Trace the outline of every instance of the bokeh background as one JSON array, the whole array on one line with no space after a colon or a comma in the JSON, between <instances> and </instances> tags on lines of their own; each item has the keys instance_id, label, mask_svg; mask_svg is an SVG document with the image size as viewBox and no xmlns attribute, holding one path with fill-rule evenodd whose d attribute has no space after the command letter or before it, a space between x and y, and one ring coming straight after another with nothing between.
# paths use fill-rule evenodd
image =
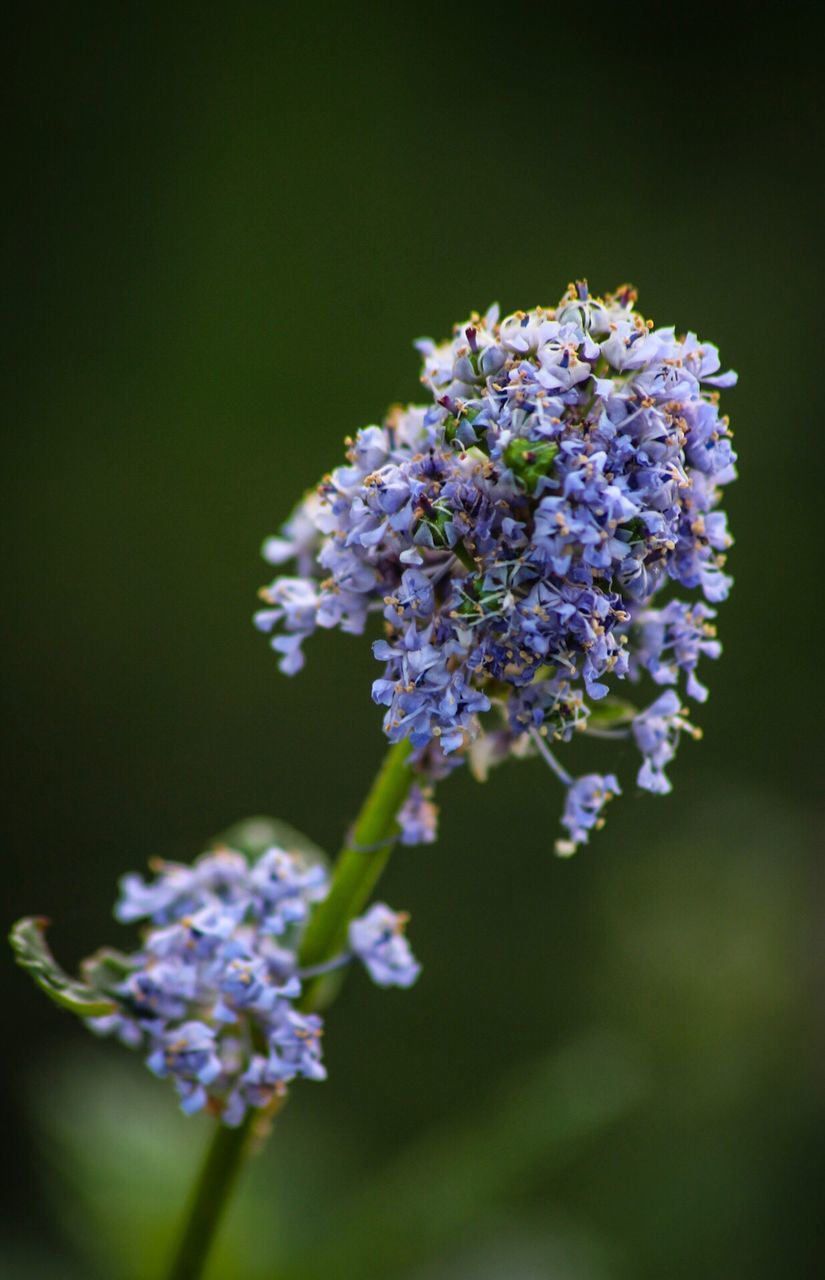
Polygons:
<instances>
[{"instance_id":1,"label":"bokeh background","mask_svg":"<svg viewBox=\"0 0 825 1280\"><path fill-rule=\"evenodd\" d=\"M382 993L354 978L328 1020L328 1085L299 1087L230 1218L213 1274L240 1280L295 1278L578 1280L759 1280L822 1274L823 1077L821 579L822 100L808 6L731 25L693 10L405 5L288 5L236 4L13 4L4 44L6 364L4 537L4 918L37 911L53 918L52 945L68 964L101 943L126 941L110 915L116 877L155 854L188 859L226 825L249 814L280 814L333 851L383 753L368 644L332 634L311 641L306 672L288 681L249 620L267 570L257 553L304 488L339 459L342 437L418 391L414 336L443 334L472 308L553 303L577 274L599 291L632 279L644 313L715 340L742 380L726 397L741 456L741 481L729 494L737 587L721 618L725 658L711 670L702 746L683 744L670 799L625 796L603 832L569 864L551 856L561 796L540 762L503 769L483 787L457 776L444 787L440 843L397 855L386 878L387 900L410 908L424 977L411 993ZM91 1037L37 993L7 956L4 966L2 1277L145 1279L154 1275L209 1123L185 1120L135 1057ZM617 763L628 784L635 764L630 749Z\"/></svg>"}]
</instances>

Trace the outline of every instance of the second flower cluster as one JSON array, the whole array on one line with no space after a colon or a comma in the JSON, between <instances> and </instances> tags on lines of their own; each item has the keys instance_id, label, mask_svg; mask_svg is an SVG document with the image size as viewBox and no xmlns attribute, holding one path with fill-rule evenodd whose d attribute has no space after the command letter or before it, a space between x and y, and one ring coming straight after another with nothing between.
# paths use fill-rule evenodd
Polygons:
<instances>
[{"instance_id":1,"label":"second flower cluster","mask_svg":"<svg viewBox=\"0 0 825 1280\"><path fill-rule=\"evenodd\" d=\"M326 867L274 846L254 860L228 848L205 854L192 865L158 862L152 881L132 873L123 878L115 915L122 923L145 922L141 947L125 959L123 979L115 989L116 1012L86 1020L96 1034L115 1035L128 1046L141 1050L152 1073L173 1080L183 1110L190 1114L206 1108L229 1126L240 1124L249 1108L265 1108L298 1076L319 1081L327 1076L322 1057L323 1018L301 1005L308 981L357 957L378 985L408 987L420 972L403 932L407 917L378 902L349 926L347 947L322 967L301 969L299 939L315 905L325 898L329 885Z\"/></svg>"}]
</instances>

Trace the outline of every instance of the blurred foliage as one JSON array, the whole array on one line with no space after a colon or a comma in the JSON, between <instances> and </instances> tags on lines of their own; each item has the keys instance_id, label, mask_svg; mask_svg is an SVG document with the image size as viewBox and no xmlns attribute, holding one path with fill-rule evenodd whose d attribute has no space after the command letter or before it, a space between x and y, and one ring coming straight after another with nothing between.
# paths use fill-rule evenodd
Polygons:
<instances>
[{"instance_id":1,"label":"blurred foliage","mask_svg":"<svg viewBox=\"0 0 825 1280\"><path fill-rule=\"evenodd\" d=\"M816 1095L816 1057L810 1052L808 992L799 986L810 941L800 926L810 885L797 850L804 842L798 822L752 793L731 791L696 804L689 831L647 833L639 852L618 853L591 878L585 929L569 954L544 941L544 970L532 956L529 988L520 996L518 958L478 946L473 987L436 959L444 952L438 924L427 920L424 887L417 916L422 954L434 953L417 987L387 1012L366 981L350 983L329 1019L330 1084L296 1088L270 1142L252 1169L219 1247L213 1272L250 1280L437 1276L448 1257L456 1275L471 1274L482 1239L490 1276L520 1275L548 1274L573 1280L691 1274L705 1258L713 1275L766 1275L785 1258L789 1274L803 1274L818 1220L814 1188L825 1115ZM169 1091L147 1074L137 1058L112 1045L82 1046L64 1061L38 1065L28 1088L40 1165L56 1215L86 1275L149 1280L166 1250L209 1123L182 1118ZM534 1053L576 1026L621 1026L621 1035L587 1035L565 1049ZM473 949L472 931L457 924L452 936ZM541 928L535 921L525 929L524 947ZM789 1240L784 1224L792 1210L795 1229ZM785 862L773 857L784 839Z\"/></svg>"},{"instance_id":2,"label":"blurred foliage","mask_svg":"<svg viewBox=\"0 0 825 1280\"><path fill-rule=\"evenodd\" d=\"M719 618L726 654L710 672L702 746L683 746L669 799L633 797L631 748L617 762L627 794L595 841L568 865L552 858L560 796L539 762L504 768L483 787L459 775L444 786L440 844L394 858L383 893L413 913L412 937L425 974L411 993L384 993L352 980L329 1019L329 1085L296 1091L279 1135L290 1162L267 1156L247 1190L259 1216L316 1243L340 1190L403 1186L403 1161L433 1134L477 1164L482 1197L444 1225L438 1255L415 1264L419 1277L552 1274L558 1280L762 1280L819 1274L822 1131L821 870L821 713L815 673L820 529L819 416L805 362L815 359L821 272L821 74L807 10L687 20L682 12L587 14L553 10L199 3L82 4L11 5L4 84L9 190L2 247L8 308L4 589L13 602L3 629L7 921L37 911L53 919L53 948L68 966L101 943L128 945L110 916L117 876L156 855L188 859L241 814L279 812L333 852L383 751L367 643L321 635L301 676L287 681L248 620L267 572L257 553L302 490L338 459L343 436L417 390L413 336L444 333L473 307L553 302L576 274L602 289L632 278L646 314L714 339L742 381L726 398L742 457L742 479L730 494L736 591ZM67 1186L97 1186L141 1241L132 1142L144 1135L159 1199L174 1199L196 1153L170 1097L110 1049L122 1104L107 1091L107 1045L76 1056L87 1034L38 995L7 956L3 1007L16 1050L3 1056L7 1169L2 1277L87 1274L91 1252L103 1262L110 1229L43 1197L46 1153ZM486 1131L479 1102L520 1063L537 1062L598 1027L608 1027L651 1076L645 1102L557 1167L533 1148L523 1172L499 1180L496 1119ZM53 1101L79 1115L82 1097L110 1108L107 1146L57 1140ZM427 1213L415 1196L406 1219L396 1192L386 1255L365 1239L365 1256L398 1275L391 1245ZM551 1104L536 1120L536 1140L555 1146ZM160 1249L165 1226L158 1215L144 1240ZM436 1138L437 1190L450 1178ZM105 1153L111 1181L88 1181Z\"/></svg>"},{"instance_id":3,"label":"blurred foliage","mask_svg":"<svg viewBox=\"0 0 825 1280\"><path fill-rule=\"evenodd\" d=\"M341 1132L316 1130L299 1115L297 1124L280 1120L231 1219L212 1266L213 1274L260 1280L271 1275L294 1278L384 1276L431 1256L514 1190L529 1188L539 1176L566 1166L579 1150L640 1103L644 1088L641 1067L615 1038L605 1036L580 1042L561 1053L521 1065L517 1073L470 1103L464 1116L452 1118L419 1137L388 1164L357 1178L338 1157ZM205 1140L207 1125L191 1125L178 1115L170 1123L169 1102L144 1074L131 1071L120 1056L96 1061L84 1052L50 1090L34 1089L35 1123L42 1132L44 1164L51 1172L56 1207L85 1261L101 1277L148 1280L157 1275L171 1246L177 1213L193 1173L193 1129Z\"/></svg>"},{"instance_id":4,"label":"blurred foliage","mask_svg":"<svg viewBox=\"0 0 825 1280\"><path fill-rule=\"evenodd\" d=\"M214 846L223 846L244 853L248 859L255 859L268 849L275 845L292 853L300 855L306 863L329 865L330 860L324 851L307 836L286 822L265 814L240 820L224 830L209 843Z\"/></svg>"}]
</instances>

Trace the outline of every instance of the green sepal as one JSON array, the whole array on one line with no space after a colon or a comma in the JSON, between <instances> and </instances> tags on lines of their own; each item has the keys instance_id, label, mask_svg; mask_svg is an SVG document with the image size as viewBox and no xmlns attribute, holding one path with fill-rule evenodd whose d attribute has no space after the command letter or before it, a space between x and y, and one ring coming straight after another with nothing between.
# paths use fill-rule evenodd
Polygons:
<instances>
[{"instance_id":1,"label":"green sepal","mask_svg":"<svg viewBox=\"0 0 825 1280\"><path fill-rule=\"evenodd\" d=\"M452 512L447 509L436 504L422 503L427 509L427 513L420 516L414 527L414 537L419 530L426 529L429 533L430 541L417 539L418 544L431 546L436 549L446 549L449 545L445 527L452 518Z\"/></svg>"},{"instance_id":2,"label":"green sepal","mask_svg":"<svg viewBox=\"0 0 825 1280\"><path fill-rule=\"evenodd\" d=\"M494 602L499 598L497 594L488 592L485 596L482 578L478 576L470 576L463 580L462 586L464 597L455 612L461 616L479 617L490 600ZM469 566L474 569L475 563L470 559ZM455 547L453 552L457 554Z\"/></svg>"},{"instance_id":3,"label":"green sepal","mask_svg":"<svg viewBox=\"0 0 825 1280\"><path fill-rule=\"evenodd\" d=\"M26 917L17 922L12 928L9 939L18 963L27 970L38 986L57 1004L75 1014L86 1017L99 1017L115 1012L117 1004L89 982L72 978L57 964L45 940L45 930L49 923L44 917Z\"/></svg>"},{"instance_id":4,"label":"green sepal","mask_svg":"<svg viewBox=\"0 0 825 1280\"><path fill-rule=\"evenodd\" d=\"M226 847L242 853L251 861L256 860L268 849L274 846L300 856L307 865L318 864L328 866L330 861L327 854L309 837L284 821L264 814L240 820L221 833L211 842L213 847Z\"/></svg>"},{"instance_id":5,"label":"green sepal","mask_svg":"<svg viewBox=\"0 0 825 1280\"><path fill-rule=\"evenodd\" d=\"M628 536L628 545L632 545L641 541L646 537L647 531L643 521L639 517L635 517L623 523L619 528L618 534L626 533Z\"/></svg>"},{"instance_id":6,"label":"green sepal","mask_svg":"<svg viewBox=\"0 0 825 1280\"><path fill-rule=\"evenodd\" d=\"M464 406L458 416L450 413L444 422L444 439L447 444L451 444L455 440L461 425L465 422L471 424L479 417L481 410ZM482 435L481 439L477 439L476 448L482 453L485 459L489 456L485 451L486 437Z\"/></svg>"},{"instance_id":7,"label":"green sepal","mask_svg":"<svg viewBox=\"0 0 825 1280\"><path fill-rule=\"evenodd\" d=\"M457 433L460 424L458 419L455 415L451 414L446 419L444 425L444 436L447 444L451 444Z\"/></svg>"},{"instance_id":8,"label":"green sepal","mask_svg":"<svg viewBox=\"0 0 825 1280\"><path fill-rule=\"evenodd\" d=\"M430 532L433 548L439 550L449 550L470 570L475 569L475 563L471 554L461 541L451 544L447 531L447 526L453 518L453 513L445 508L433 504L432 509L433 515L424 517L418 521L416 528L426 527ZM469 457L478 454L486 462L486 457L473 447L465 451Z\"/></svg>"},{"instance_id":9,"label":"green sepal","mask_svg":"<svg viewBox=\"0 0 825 1280\"><path fill-rule=\"evenodd\" d=\"M547 475L559 451L556 443L546 442L534 442L519 437L509 443L504 451L503 457L505 463L530 494L534 492L540 478Z\"/></svg>"}]
</instances>

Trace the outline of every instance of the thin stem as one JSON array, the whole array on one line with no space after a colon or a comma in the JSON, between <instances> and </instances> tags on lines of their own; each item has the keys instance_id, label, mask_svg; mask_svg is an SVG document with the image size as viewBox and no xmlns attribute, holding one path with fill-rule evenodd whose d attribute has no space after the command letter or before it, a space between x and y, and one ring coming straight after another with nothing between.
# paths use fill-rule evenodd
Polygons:
<instances>
[{"instance_id":1,"label":"thin stem","mask_svg":"<svg viewBox=\"0 0 825 1280\"><path fill-rule=\"evenodd\" d=\"M544 760L565 786L570 786L572 782L570 774L562 767L537 729L530 727L529 734Z\"/></svg>"},{"instance_id":2,"label":"thin stem","mask_svg":"<svg viewBox=\"0 0 825 1280\"><path fill-rule=\"evenodd\" d=\"M349 921L363 909L390 855L398 833L397 815L414 779L409 764L410 744L405 740L391 747L355 822L352 832L335 864L329 893L314 911L299 952L299 968L312 970L334 959L345 944ZM240 1126L234 1129L218 1124L192 1191L180 1240L166 1280L201 1280L212 1246L244 1160L258 1133L261 1120L271 1119L286 1101L280 1096L264 1114L249 1112ZM327 974L313 977L305 986L298 1006L305 1011L316 1008Z\"/></svg>"},{"instance_id":3,"label":"thin stem","mask_svg":"<svg viewBox=\"0 0 825 1280\"><path fill-rule=\"evenodd\" d=\"M364 907L388 860L398 832L397 815L409 791L413 775L409 766L410 743L405 739L390 748L349 837L336 862L329 893L315 908L301 943L298 959L300 969L310 969L325 963L344 948L346 941L348 924ZM299 1005L305 1011L316 1007L324 979L317 978L305 987Z\"/></svg>"},{"instance_id":4,"label":"thin stem","mask_svg":"<svg viewBox=\"0 0 825 1280\"><path fill-rule=\"evenodd\" d=\"M241 1167L250 1139L252 1124L252 1114L248 1113L240 1126L234 1129L218 1124L208 1146L203 1164L191 1194L184 1227L173 1262L167 1274L169 1280L197 1280L201 1276Z\"/></svg>"},{"instance_id":5,"label":"thin stem","mask_svg":"<svg viewBox=\"0 0 825 1280\"><path fill-rule=\"evenodd\" d=\"M296 975L302 982L329 974L334 972L350 963L352 956L352 952L346 951L326 962L307 969L300 969L296 971Z\"/></svg>"},{"instance_id":6,"label":"thin stem","mask_svg":"<svg viewBox=\"0 0 825 1280\"><path fill-rule=\"evenodd\" d=\"M588 726L584 730L584 735L587 737L609 740L624 740L630 737L630 729L605 729L594 727L592 728Z\"/></svg>"}]
</instances>

